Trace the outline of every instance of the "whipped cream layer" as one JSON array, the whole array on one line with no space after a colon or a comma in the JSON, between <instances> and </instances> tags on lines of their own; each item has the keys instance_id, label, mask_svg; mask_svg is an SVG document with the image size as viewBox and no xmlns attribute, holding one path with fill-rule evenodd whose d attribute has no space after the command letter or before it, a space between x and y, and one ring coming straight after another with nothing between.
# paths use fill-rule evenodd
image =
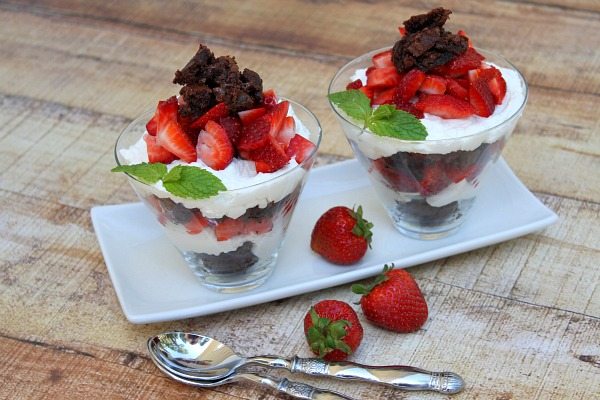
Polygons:
<instances>
[{"instance_id":1,"label":"whipped cream layer","mask_svg":"<svg viewBox=\"0 0 600 400\"><path fill-rule=\"evenodd\" d=\"M189 209L199 208L205 218L219 218L226 216L236 219L245 213L247 209L255 207L264 208L271 202L279 201L296 189L307 171L299 166L293 157L286 166L272 173L257 173L252 161L234 158L230 164L223 170L213 170L199 159L191 164L176 160L166 166L170 170L180 164L206 169L220 179L228 190L209 198L196 200L182 198L169 193L164 187L160 181L153 185L147 185L130 178L130 183L143 192L150 192L160 198L169 198L178 203L182 204ZM146 143L141 137L135 144L128 148L119 150L127 165L148 162ZM296 126L296 132L306 138L310 139L310 133L295 114L291 106L288 114L295 118Z\"/></svg>"},{"instance_id":2,"label":"whipped cream layer","mask_svg":"<svg viewBox=\"0 0 600 400\"><path fill-rule=\"evenodd\" d=\"M500 70L507 85L507 92L502 104L496 106L493 114L486 118L477 116L461 119L445 119L426 113L421 121L425 127L428 133L426 140L420 141L408 141L376 135L368 131L347 123L343 124L346 135L350 140L354 141L360 150L368 157L372 159L389 156L401 151L429 154L445 154L455 151L462 150L466 151L473 150L483 143L493 143L502 137L511 133L518 119L519 112L524 104L526 96L525 83L518 72L512 69L500 67L488 62ZM357 69L351 80L359 79L366 85L366 69Z\"/></svg>"}]
</instances>

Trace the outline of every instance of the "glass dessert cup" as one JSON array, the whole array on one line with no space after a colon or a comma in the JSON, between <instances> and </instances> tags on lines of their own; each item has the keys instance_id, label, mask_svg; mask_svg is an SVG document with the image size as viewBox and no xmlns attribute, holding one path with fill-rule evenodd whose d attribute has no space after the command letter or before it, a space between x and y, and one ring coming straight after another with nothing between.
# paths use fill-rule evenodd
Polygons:
<instances>
[{"instance_id":1,"label":"glass dessert cup","mask_svg":"<svg viewBox=\"0 0 600 400\"><path fill-rule=\"evenodd\" d=\"M316 117L306 107L287 99L296 117L310 133L309 139L316 145L314 151L301 163L274 177L256 184L231 190L227 190L207 199L193 200L177 197L153 185L146 184L127 174L128 181L137 195L154 215L163 228L166 236L177 249L194 274L205 287L223 293L234 293L253 289L264 283L272 273L298 198L310 169L313 165L321 138L321 127ZM155 112L151 109L132 122L118 137L115 147L115 157L118 165L128 164L120 152L135 144L146 132L145 125ZM173 266L165 265L165 274Z\"/></svg>"},{"instance_id":2,"label":"glass dessert cup","mask_svg":"<svg viewBox=\"0 0 600 400\"><path fill-rule=\"evenodd\" d=\"M457 231L466 219L481 186L487 184L485 171L497 160L523 112L527 99L527 84L521 73L509 62L498 55L477 49L488 61L497 66L515 71L523 94L523 100L513 106L506 117L489 127L459 137L419 141L404 140L374 135L330 102L332 107L356 157L367 172L378 198L388 213L396 229L409 237L426 240L443 238ZM351 61L339 69L329 85L328 94L346 90L346 85L355 79L355 70L367 68L372 65L372 56L390 48L383 48L365 54ZM509 92L504 101L511 101Z\"/></svg>"}]
</instances>

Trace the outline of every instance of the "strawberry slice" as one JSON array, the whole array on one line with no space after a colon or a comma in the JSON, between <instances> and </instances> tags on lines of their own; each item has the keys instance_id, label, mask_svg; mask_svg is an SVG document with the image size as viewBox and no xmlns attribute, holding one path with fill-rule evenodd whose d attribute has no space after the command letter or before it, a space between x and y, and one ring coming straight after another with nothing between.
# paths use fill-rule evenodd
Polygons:
<instances>
[{"instance_id":1,"label":"strawberry slice","mask_svg":"<svg viewBox=\"0 0 600 400\"><path fill-rule=\"evenodd\" d=\"M241 219L243 218L233 219L225 216L215 227L214 231L218 241L223 241L228 240L236 236L254 233L257 234L261 234L266 233L272 230L273 224L271 220L267 218L261 219Z\"/></svg>"},{"instance_id":2,"label":"strawberry slice","mask_svg":"<svg viewBox=\"0 0 600 400\"><path fill-rule=\"evenodd\" d=\"M448 94L459 99L468 101L469 96L468 91L469 90L460 85L455 79L449 78L447 80L447 94Z\"/></svg>"},{"instance_id":3,"label":"strawberry slice","mask_svg":"<svg viewBox=\"0 0 600 400\"><path fill-rule=\"evenodd\" d=\"M466 38L467 38L468 42L468 47L470 48L474 47L473 46L471 39L469 38L464 30L459 30L458 29L457 34Z\"/></svg>"},{"instance_id":4,"label":"strawberry slice","mask_svg":"<svg viewBox=\"0 0 600 400\"><path fill-rule=\"evenodd\" d=\"M294 134L296 135L290 140L288 148L286 150L287 155L290 157L295 157L295 161L300 164L310 156L314 151L316 147L311 141L298 134Z\"/></svg>"},{"instance_id":5,"label":"strawberry slice","mask_svg":"<svg viewBox=\"0 0 600 400\"><path fill-rule=\"evenodd\" d=\"M277 142L285 148L287 148L289 144L291 139L295 136L295 119L291 116L286 116L284 120L281 128L277 134L276 137Z\"/></svg>"},{"instance_id":6,"label":"strawberry slice","mask_svg":"<svg viewBox=\"0 0 600 400\"><path fill-rule=\"evenodd\" d=\"M190 220L185 223L184 225L187 232L188 233L193 235L201 233L205 227L209 225L209 221L202 214L198 209L194 209L191 216Z\"/></svg>"},{"instance_id":7,"label":"strawberry slice","mask_svg":"<svg viewBox=\"0 0 600 400\"><path fill-rule=\"evenodd\" d=\"M374 95L374 91L371 87L365 86L361 87L358 90L362 91L370 100L372 100Z\"/></svg>"},{"instance_id":8,"label":"strawberry slice","mask_svg":"<svg viewBox=\"0 0 600 400\"><path fill-rule=\"evenodd\" d=\"M156 136L157 132L157 123L158 109L157 109L154 114L152 118L147 122L146 127L147 133L152 136Z\"/></svg>"},{"instance_id":9,"label":"strawberry slice","mask_svg":"<svg viewBox=\"0 0 600 400\"><path fill-rule=\"evenodd\" d=\"M375 67L380 68L390 67L394 67L394 65L392 59L392 51L391 49L376 54L372 57L372 61Z\"/></svg>"},{"instance_id":10,"label":"strawberry slice","mask_svg":"<svg viewBox=\"0 0 600 400\"><path fill-rule=\"evenodd\" d=\"M406 34L406 28L403 26L399 26L398 28L400 36L405 36Z\"/></svg>"},{"instance_id":11,"label":"strawberry slice","mask_svg":"<svg viewBox=\"0 0 600 400\"><path fill-rule=\"evenodd\" d=\"M395 102L396 109L404 111L412 114L417 118L422 119L420 118L424 118L424 116L423 112L416 108L414 104L409 102L405 103L399 102Z\"/></svg>"},{"instance_id":12,"label":"strawberry slice","mask_svg":"<svg viewBox=\"0 0 600 400\"><path fill-rule=\"evenodd\" d=\"M201 116L192 122L190 126L194 129L203 129L208 121L218 121L220 117L228 116L229 110L228 106L224 103L218 103Z\"/></svg>"},{"instance_id":13,"label":"strawberry slice","mask_svg":"<svg viewBox=\"0 0 600 400\"><path fill-rule=\"evenodd\" d=\"M281 129L283 125L284 120L288 114L289 106L289 101L283 101L271 107L269 111L269 115L271 115L272 121L271 127L269 133L271 137L276 137L278 133Z\"/></svg>"},{"instance_id":14,"label":"strawberry slice","mask_svg":"<svg viewBox=\"0 0 600 400\"><path fill-rule=\"evenodd\" d=\"M238 115L243 125L248 125L254 121L255 120L264 115L267 111L268 110L264 107L260 107L260 108L251 109L238 112Z\"/></svg>"},{"instance_id":15,"label":"strawberry slice","mask_svg":"<svg viewBox=\"0 0 600 400\"><path fill-rule=\"evenodd\" d=\"M451 60L447 63L432 70L435 74L447 77L458 77L467 74L468 70L480 68L482 62L485 58L470 46L465 52Z\"/></svg>"},{"instance_id":16,"label":"strawberry slice","mask_svg":"<svg viewBox=\"0 0 600 400\"><path fill-rule=\"evenodd\" d=\"M478 168L476 164L472 164L464 168L460 168L453 166L446 166L446 175L452 182L457 183L465 179L469 178L473 176L478 172Z\"/></svg>"},{"instance_id":17,"label":"strawberry slice","mask_svg":"<svg viewBox=\"0 0 600 400\"><path fill-rule=\"evenodd\" d=\"M231 142L235 147L241 135L242 129L242 124L239 118L236 116L227 115L229 116L220 117L218 122L225 130Z\"/></svg>"},{"instance_id":18,"label":"strawberry slice","mask_svg":"<svg viewBox=\"0 0 600 400\"><path fill-rule=\"evenodd\" d=\"M507 91L507 87L506 82L501 75L488 81L488 86L494 98L496 105L500 105L502 103Z\"/></svg>"},{"instance_id":19,"label":"strawberry slice","mask_svg":"<svg viewBox=\"0 0 600 400\"><path fill-rule=\"evenodd\" d=\"M447 119L457 119L466 118L474 114L474 110L470 103L459 99L449 95L423 95L415 105L418 110Z\"/></svg>"},{"instance_id":20,"label":"strawberry slice","mask_svg":"<svg viewBox=\"0 0 600 400\"><path fill-rule=\"evenodd\" d=\"M187 135L180 126L177 119L178 107L177 99L174 96L166 101L160 101L157 110L157 131L156 140L157 144L184 161L190 163L197 160L196 150L194 146Z\"/></svg>"},{"instance_id":21,"label":"strawberry slice","mask_svg":"<svg viewBox=\"0 0 600 400\"><path fill-rule=\"evenodd\" d=\"M402 192L414 193L419 191L419 183L415 178L406 171L387 165L384 158L380 158L373 161L373 168L378 171L388 185L395 190Z\"/></svg>"},{"instance_id":22,"label":"strawberry slice","mask_svg":"<svg viewBox=\"0 0 600 400\"><path fill-rule=\"evenodd\" d=\"M241 134L237 143L237 147L240 152L255 150L260 148L267 144L270 137L269 134L272 124L272 116L269 114L265 114L248 124L243 126Z\"/></svg>"},{"instance_id":23,"label":"strawberry slice","mask_svg":"<svg viewBox=\"0 0 600 400\"><path fill-rule=\"evenodd\" d=\"M214 121L208 121L205 126L204 130L199 133L197 149L198 158L202 160L206 165L215 170L221 170L227 167L233 159L234 151L233 146L224 128Z\"/></svg>"},{"instance_id":24,"label":"strawberry slice","mask_svg":"<svg viewBox=\"0 0 600 400\"><path fill-rule=\"evenodd\" d=\"M469 82L473 82L478 79L482 79L486 81L489 88L494 98L495 104L501 104L506 94L506 83L500 71L496 68L492 66L487 67L468 71Z\"/></svg>"},{"instance_id":25,"label":"strawberry slice","mask_svg":"<svg viewBox=\"0 0 600 400\"><path fill-rule=\"evenodd\" d=\"M469 101L473 108L476 115L483 117L488 117L493 114L495 107L495 100L485 80L480 78L479 78L472 82L469 88Z\"/></svg>"},{"instance_id":26,"label":"strawberry slice","mask_svg":"<svg viewBox=\"0 0 600 400\"><path fill-rule=\"evenodd\" d=\"M390 67L376 68L367 71L367 86L374 89L377 88L386 88L393 87L399 84L401 77L394 66Z\"/></svg>"},{"instance_id":27,"label":"strawberry slice","mask_svg":"<svg viewBox=\"0 0 600 400\"><path fill-rule=\"evenodd\" d=\"M279 103L276 95L273 89L269 89L263 92L263 104L268 108L274 106Z\"/></svg>"},{"instance_id":28,"label":"strawberry slice","mask_svg":"<svg viewBox=\"0 0 600 400\"><path fill-rule=\"evenodd\" d=\"M381 90L375 90L373 94L373 98L370 105L393 104L394 102L394 97L397 89L393 87L392 88Z\"/></svg>"},{"instance_id":29,"label":"strawberry slice","mask_svg":"<svg viewBox=\"0 0 600 400\"><path fill-rule=\"evenodd\" d=\"M445 94L447 86L447 82L445 78L439 76L433 75L427 75L423 81L419 89L421 92L429 94Z\"/></svg>"},{"instance_id":30,"label":"strawberry slice","mask_svg":"<svg viewBox=\"0 0 600 400\"><path fill-rule=\"evenodd\" d=\"M420 193L425 196L432 195L438 193L448 186L450 182L440 162L436 162L425 167L422 178L420 182Z\"/></svg>"},{"instance_id":31,"label":"strawberry slice","mask_svg":"<svg viewBox=\"0 0 600 400\"><path fill-rule=\"evenodd\" d=\"M412 69L402 78L399 84L396 96L394 101L397 103L405 103L409 102L411 98L415 95L417 91L421 86L427 75L422 71L418 69Z\"/></svg>"},{"instance_id":32,"label":"strawberry slice","mask_svg":"<svg viewBox=\"0 0 600 400\"><path fill-rule=\"evenodd\" d=\"M287 155L283 146L279 144L275 138L267 136L268 139L266 144L262 147L258 149L250 151L248 155L248 159L255 161L255 164L257 172L270 173L278 170L288 163L290 156Z\"/></svg>"},{"instance_id":33,"label":"strawberry slice","mask_svg":"<svg viewBox=\"0 0 600 400\"><path fill-rule=\"evenodd\" d=\"M156 137L148 134L145 134L143 138L147 145L147 149L148 159L149 163L161 163L168 164L177 159L177 157L156 143Z\"/></svg>"},{"instance_id":34,"label":"strawberry slice","mask_svg":"<svg viewBox=\"0 0 600 400\"><path fill-rule=\"evenodd\" d=\"M359 89L364 86L361 80L359 79L355 79L357 80L353 81L346 85L346 90Z\"/></svg>"}]
</instances>

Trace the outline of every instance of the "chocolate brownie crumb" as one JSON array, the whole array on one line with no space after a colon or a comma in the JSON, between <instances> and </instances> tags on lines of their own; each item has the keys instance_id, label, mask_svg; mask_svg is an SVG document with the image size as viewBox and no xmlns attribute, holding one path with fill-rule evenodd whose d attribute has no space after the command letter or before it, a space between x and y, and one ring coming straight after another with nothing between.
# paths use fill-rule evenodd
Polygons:
<instances>
[{"instance_id":1,"label":"chocolate brownie crumb","mask_svg":"<svg viewBox=\"0 0 600 400\"><path fill-rule=\"evenodd\" d=\"M215 57L208 47L200 44L198 51L186 65L183 69L176 71L173 83L183 85L180 94L182 98L180 110L182 115L195 118L203 114L219 102L224 102L228 105L230 112L234 113L257 107L262 103L262 80L256 72L246 69L241 73L234 57L227 56Z\"/></svg>"},{"instance_id":2,"label":"chocolate brownie crumb","mask_svg":"<svg viewBox=\"0 0 600 400\"><path fill-rule=\"evenodd\" d=\"M406 35L396 42L393 48L392 58L397 70L402 73L414 68L427 72L433 68L443 65L467 50L468 46L468 39L464 37L445 30L443 26L452 11L437 7L428 13L414 16L403 23L406 30Z\"/></svg>"}]
</instances>

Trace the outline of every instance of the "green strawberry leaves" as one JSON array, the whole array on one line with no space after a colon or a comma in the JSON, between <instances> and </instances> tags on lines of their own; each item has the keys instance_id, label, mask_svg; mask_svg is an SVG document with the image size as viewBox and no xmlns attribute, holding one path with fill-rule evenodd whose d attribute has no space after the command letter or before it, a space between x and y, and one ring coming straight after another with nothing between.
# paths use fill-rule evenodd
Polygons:
<instances>
[{"instance_id":1,"label":"green strawberry leaves","mask_svg":"<svg viewBox=\"0 0 600 400\"><path fill-rule=\"evenodd\" d=\"M359 207L355 210L350 211L351 216L355 219L356 223L351 232L356 236L365 238L365 239L371 249L372 235L372 229L374 225L370 222L363 218L363 213L362 206L357 206Z\"/></svg>"},{"instance_id":2,"label":"green strawberry leaves","mask_svg":"<svg viewBox=\"0 0 600 400\"><path fill-rule=\"evenodd\" d=\"M227 189L220 179L207 170L191 166L177 165L168 172L166 165L161 163L143 163L131 165L123 165L113 168L111 172L124 172L134 177L144 183L153 184L161 180L166 190L173 195L184 198L197 200L211 197Z\"/></svg>"},{"instance_id":3,"label":"green strawberry leaves","mask_svg":"<svg viewBox=\"0 0 600 400\"><path fill-rule=\"evenodd\" d=\"M405 140L424 140L427 136L427 132L425 127L418 118L413 115L388 104L382 105L374 109L371 107L369 98L360 90L345 90L347 91L332 93L328 95L330 101L344 111L347 115L356 120L364 123L363 127L375 134L379 136L385 136Z\"/></svg>"},{"instance_id":4,"label":"green strawberry leaves","mask_svg":"<svg viewBox=\"0 0 600 400\"><path fill-rule=\"evenodd\" d=\"M394 264L389 265L385 264L382 273L376 276L372 282L368 284L353 284L351 287L352 292L356 294L364 295L368 295L376 286L388 280L389 279L386 273L394 268Z\"/></svg>"},{"instance_id":5,"label":"green strawberry leaves","mask_svg":"<svg viewBox=\"0 0 600 400\"><path fill-rule=\"evenodd\" d=\"M352 325L346 320L342 320L332 321L327 318L321 318L312 306L310 310L311 321L313 325L307 330L307 339L312 350L321 358L333 350L338 349L349 355L353 350L343 340L347 333L345 328Z\"/></svg>"}]
</instances>

